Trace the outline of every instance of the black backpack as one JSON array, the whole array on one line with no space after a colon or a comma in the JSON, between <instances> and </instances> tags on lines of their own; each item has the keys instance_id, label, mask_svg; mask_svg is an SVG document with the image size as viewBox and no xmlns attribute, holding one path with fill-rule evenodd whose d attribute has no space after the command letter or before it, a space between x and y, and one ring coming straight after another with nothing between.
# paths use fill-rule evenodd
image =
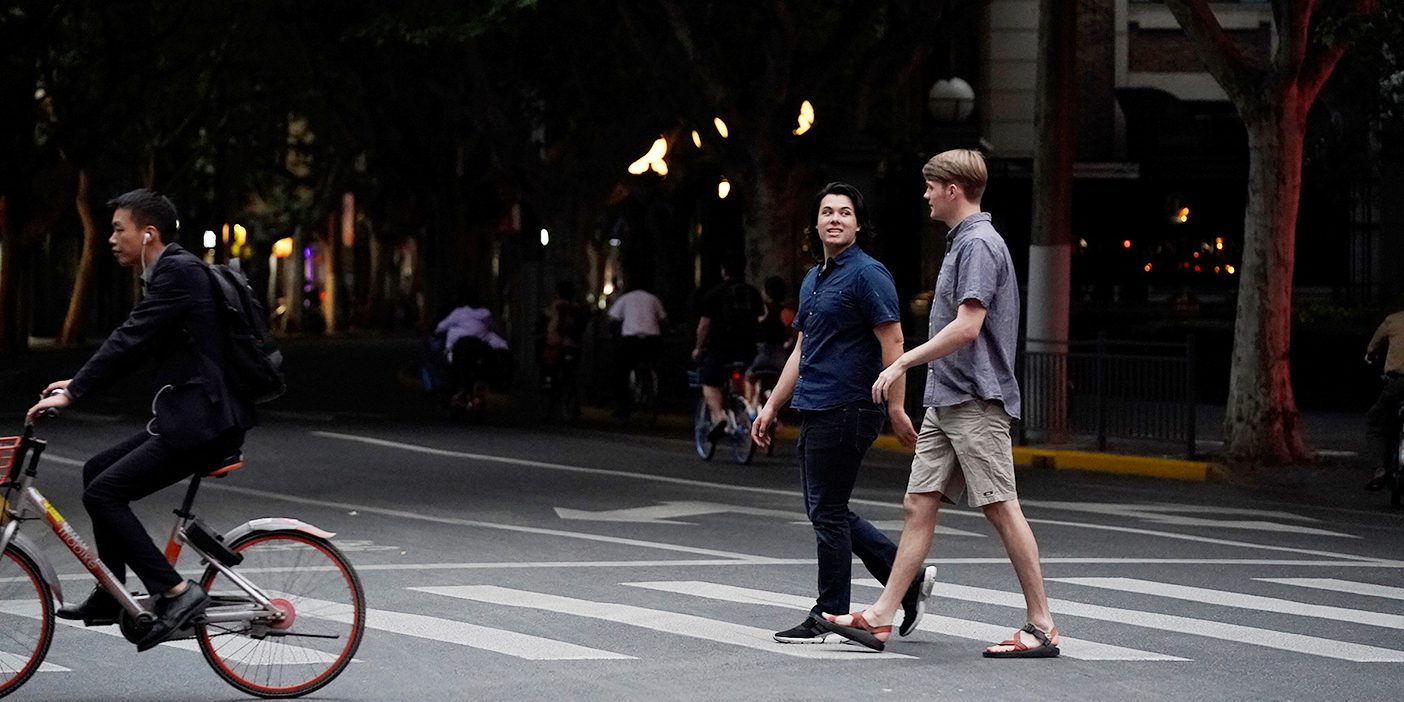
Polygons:
<instances>
[{"instance_id":1,"label":"black backpack","mask_svg":"<svg viewBox=\"0 0 1404 702\"><path fill-rule=\"evenodd\" d=\"M221 323L225 330L225 372L231 391L241 398L260 404L276 399L287 390L282 370L282 355L270 336L263 306L254 295L243 273L236 268L223 264L207 265Z\"/></svg>"}]
</instances>

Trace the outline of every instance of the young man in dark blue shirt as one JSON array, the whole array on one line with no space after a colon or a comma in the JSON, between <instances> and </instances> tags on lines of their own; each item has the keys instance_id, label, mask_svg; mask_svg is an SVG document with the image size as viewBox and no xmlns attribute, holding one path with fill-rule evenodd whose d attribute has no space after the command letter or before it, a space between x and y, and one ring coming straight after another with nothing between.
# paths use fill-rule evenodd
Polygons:
<instances>
[{"instance_id":1,"label":"young man in dark blue shirt","mask_svg":"<svg viewBox=\"0 0 1404 702\"><path fill-rule=\"evenodd\" d=\"M843 639L821 628L822 612L846 612L850 602L852 555L857 555L871 574L886 584L898 548L869 522L852 512L848 503L864 456L887 420L902 443L913 447L917 434L904 409L901 388L893 392L886 405L872 400L870 387L882 369L904 352L896 287L888 270L856 245L860 236L870 240L872 231L860 191L844 183L830 183L816 197L816 222L810 244L824 256L822 264L812 269L803 281L794 327L801 333L771 396L752 425L752 438L765 449L778 411L788 400L803 416L798 448L806 510L817 537L819 598L804 622L773 636L780 643L815 643ZM935 567L928 567L903 590L904 635L915 627L934 584Z\"/></svg>"}]
</instances>

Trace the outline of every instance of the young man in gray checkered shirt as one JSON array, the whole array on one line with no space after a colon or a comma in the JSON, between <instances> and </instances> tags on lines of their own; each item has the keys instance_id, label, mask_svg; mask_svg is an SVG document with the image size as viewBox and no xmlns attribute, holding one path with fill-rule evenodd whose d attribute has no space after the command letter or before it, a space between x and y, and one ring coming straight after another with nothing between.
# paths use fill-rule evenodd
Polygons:
<instances>
[{"instance_id":1,"label":"young man in gray checkered shirt","mask_svg":"<svg viewBox=\"0 0 1404 702\"><path fill-rule=\"evenodd\" d=\"M890 387L900 387L907 369L920 363L930 364L924 399L927 408L919 435L905 502L906 522L889 582L879 601L865 612L826 614L826 624L833 631L879 651L885 644L902 595L928 553L942 501L952 502L967 492L970 506L980 508L1000 536L1026 599L1027 623L1007 640L984 649L984 656L999 658L1053 657L1059 654L1059 640L1045 596L1037 543L1019 505L1015 489L1010 424L1020 414L1020 396L1014 369L1020 310L1017 280L1008 248L979 205L988 177L983 157L973 150L953 150L936 155L923 168L931 220L948 224L947 251L937 281L930 315L931 340L905 353L880 374L872 389L874 402L885 398Z\"/></svg>"}]
</instances>

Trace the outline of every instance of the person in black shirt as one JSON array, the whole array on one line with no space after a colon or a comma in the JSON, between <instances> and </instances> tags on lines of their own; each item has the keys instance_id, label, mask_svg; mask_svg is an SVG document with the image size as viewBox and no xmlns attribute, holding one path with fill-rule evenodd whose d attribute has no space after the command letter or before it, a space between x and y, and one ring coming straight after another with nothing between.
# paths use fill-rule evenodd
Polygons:
<instances>
[{"instance_id":1,"label":"person in black shirt","mask_svg":"<svg viewBox=\"0 0 1404 702\"><path fill-rule=\"evenodd\" d=\"M743 265L737 260L728 260L721 265L722 281L704 296L701 303L692 358L700 363L704 396L713 422L711 437L716 440L725 430L726 426L723 404L723 385L729 381L727 377L728 367L733 364L750 364L755 354L759 319L765 311L759 292L742 278Z\"/></svg>"}]
</instances>

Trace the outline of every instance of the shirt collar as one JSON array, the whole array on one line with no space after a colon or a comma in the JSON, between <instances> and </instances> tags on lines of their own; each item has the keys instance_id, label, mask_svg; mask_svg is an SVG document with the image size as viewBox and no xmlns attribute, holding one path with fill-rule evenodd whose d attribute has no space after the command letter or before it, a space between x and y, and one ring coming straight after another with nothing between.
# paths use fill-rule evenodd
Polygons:
<instances>
[{"instance_id":1,"label":"shirt collar","mask_svg":"<svg viewBox=\"0 0 1404 702\"><path fill-rule=\"evenodd\" d=\"M170 249L171 245L166 244L156 258L151 263L144 267L140 276L142 281L143 285L149 283L151 273L154 269L159 261Z\"/></svg>"},{"instance_id":2,"label":"shirt collar","mask_svg":"<svg viewBox=\"0 0 1404 702\"><path fill-rule=\"evenodd\" d=\"M861 249L856 241L836 256L821 263L821 272L826 272L828 261L832 261L836 265L843 265L847 260L860 255Z\"/></svg>"},{"instance_id":3,"label":"shirt collar","mask_svg":"<svg viewBox=\"0 0 1404 702\"><path fill-rule=\"evenodd\" d=\"M948 244L953 243L957 238L973 229L976 224L991 221L991 214L987 212L978 212L965 218L949 231L947 238Z\"/></svg>"}]
</instances>

